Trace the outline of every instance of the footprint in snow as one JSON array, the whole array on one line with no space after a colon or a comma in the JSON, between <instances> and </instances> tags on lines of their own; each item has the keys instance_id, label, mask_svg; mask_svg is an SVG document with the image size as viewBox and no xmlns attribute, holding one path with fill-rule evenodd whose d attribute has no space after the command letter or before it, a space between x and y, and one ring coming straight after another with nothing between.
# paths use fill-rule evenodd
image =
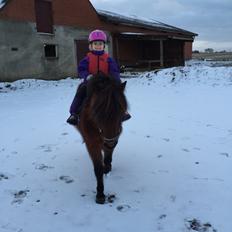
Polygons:
<instances>
[{"instance_id":1,"label":"footprint in snow","mask_svg":"<svg viewBox=\"0 0 232 232\"><path fill-rule=\"evenodd\" d=\"M168 138L163 138L164 141L169 142L170 142L170 139Z\"/></svg>"},{"instance_id":2,"label":"footprint in snow","mask_svg":"<svg viewBox=\"0 0 232 232\"><path fill-rule=\"evenodd\" d=\"M133 189L133 192L138 193L140 193L140 190L139 189L135 189L134 191Z\"/></svg>"},{"instance_id":3,"label":"footprint in snow","mask_svg":"<svg viewBox=\"0 0 232 232\"><path fill-rule=\"evenodd\" d=\"M61 135L65 136L69 134L67 132L63 132Z\"/></svg>"},{"instance_id":4,"label":"footprint in snow","mask_svg":"<svg viewBox=\"0 0 232 232\"><path fill-rule=\"evenodd\" d=\"M206 127L212 127L214 125L210 124L207 124Z\"/></svg>"},{"instance_id":5,"label":"footprint in snow","mask_svg":"<svg viewBox=\"0 0 232 232\"><path fill-rule=\"evenodd\" d=\"M74 181L71 177L67 176L61 176L58 178L68 184L74 182Z\"/></svg>"},{"instance_id":6,"label":"footprint in snow","mask_svg":"<svg viewBox=\"0 0 232 232\"><path fill-rule=\"evenodd\" d=\"M35 166L35 169L40 170L41 170L45 171L49 169L53 169L55 167L44 165L46 164L39 164Z\"/></svg>"},{"instance_id":7,"label":"footprint in snow","mask_svg":"<svg viewBox=\"0 0 232 232\"><path fill-rule=\"evenodd\" d=\"M149 135L144 136L147 138L151 138L151 136Z\"/></svg>"},{"instance_id":8,"label":"footprint in snow","mask_svg":"<svg viewBox=\"0 0 232 232\"><path fill-rule=\"evenodd\" d=\"M229 153L225 152L221 152L220 155L225 156L228 158L229 157Z\"/></svg>"},{"instance_id":9,"label":"footprint in snow","mask_svg":"<svg viewBox=\"0 0 232 232\"><path fill-rule=\"evenodd\" d=\"M2 173L0 173L0 182L1 180L5 180L9 179L9 177Z\"/></svg>"},{"instance_id":10,"label":"footprint in snow","mask_svg":"<svg viewBox=\"0 0 232 232\"><path fill-rule=\"evenodd\" d=\"M14 201L13 199L12 204L16 203L21 204L26 196L27 196L27 193L31 191L29 190L21 190L17 192L16 192L12 195L14 195Z\"/></svg>"},{"instance_id":11,"label":"footprint in snow","mask_svg":"<svg viewBox=\"0 0 232 232\"><path fill-rule=\"evenodd\" d=\"M107 195L106 199L107 203L114 203L115 199L116 199L116 195L114 194L110 194L108 195Z\"/></svg>"},{"instance_id":12,"label":"footprint in snow","mask_svg":"<svg viewBox=\"0 0 232 232\"><path fill-rule=\"evenodd\" d=\"M163 227L161 223L163 222L160 220L164 220L167 216L166 214L161 214L163 215L160 215L158 219L159 219L158 223L157 228L158 231L162 231L163 229Z\"/></svg>"},{"instance_id":13,"label":"footprint in snow","mask_svg":"<svg viewBox=\"0 0 232 232\"><path fill-rule=\"evenodd\" d=\"M173 202L173 204L176 200L176 196L175 195L171 195L170 198L171 202Z\"/></svg>"},{"instance_id":14,"label":"footprint in snow","mask_svg":"<svg viewBox=\"0 0 232 232\"><path fill-rule=\"evenodd\" d=\"M185 152L190 152L188 149L184 148L181 150Z\"/></svg>"},{"instance_id":15,"label":"footprint in snow","mask_svg":"<svg viewBox=\"0 0 232 232\"><path fill-rule=\"evenodd\" d=\"M45 152L52 152L52 150L49 146L48 148L43 151Z\"/></svg>"},{"instance_id":16,"label":"footprint in snow","mask_svg":"<svg viewBox=\"0 0 232 232\"><path fill-rule=\"evenodd\" d=\"M160 221L161 220L166 218L168 216L165 214L163 214L159 216Z\"/></svg>"},{"instance_id":17,"label":"footprint in snow","mask_svg":"<svg viewBox=\"0 0 232 232\"><path fill-rule=\"evenodd\" d=\"M194 218L195 219L189 220L184 220L186 221L185 224L187 228L189 231L206 232L216 232L218 231L214 228L213 228L211 224L207 222L208 223L202 223L201 221Z\"/></svg>"},{"instance_id":18,"label":"footprint in snow","mask_svg":"<svg viewBox=\"0 0 232 232\"><path fill-rule=\"evenodd\" d=\"M52 150L53 152L52 147L56 147L58 145L54 144L46 144L42 145L38 147L37 148L37 149L42 150L45 152L52 152Z\"/></svg>"},{"instance_id":19,"label":"footprint in snow","mask_svg":"<svg viewBox=\"0 0 232 232\"><path fill-rule=\"evenodd\" d=\"M15 155L19 153L16 151L13 151L10 153Z\"/></svg>"},{"instance_id":20,"label":"footprint in snow","mask_svg":"<svg viewBox=\"0 0 232 232\"><path fill-rule=\"evenodd\" d=\"M117 206L116 210L117 209L119 212L128 212L126 211L130 210L131 207L129 205L126 204L122 205Z\"/></svg>"}]
</instances>

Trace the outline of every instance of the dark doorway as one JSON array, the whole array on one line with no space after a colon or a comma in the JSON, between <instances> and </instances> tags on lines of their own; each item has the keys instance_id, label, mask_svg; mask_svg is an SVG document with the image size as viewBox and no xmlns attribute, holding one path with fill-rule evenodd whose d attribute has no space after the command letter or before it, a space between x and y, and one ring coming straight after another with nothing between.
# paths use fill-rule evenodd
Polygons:
<instances>
[{"instance_id":1,"label":"dark doorway","mask_svg":"<svg viewBox=\"0 0 232 232\"><path fill-rule=\"evenodd\" d=\"M85 57L89 50L88 45L89 47L88 42L87 40L77 40L75 41L76 45L76 52L77 66L81 60L82 59Z\"/></svg>"}]
</instances>

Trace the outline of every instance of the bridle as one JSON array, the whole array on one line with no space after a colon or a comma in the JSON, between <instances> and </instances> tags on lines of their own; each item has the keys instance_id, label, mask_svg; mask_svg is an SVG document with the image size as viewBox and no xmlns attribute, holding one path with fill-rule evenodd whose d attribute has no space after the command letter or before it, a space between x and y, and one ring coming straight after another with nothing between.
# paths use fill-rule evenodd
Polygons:
<instances>
[{"instance_id":1,"label":"bridle","mask_svg":"<svg viewBox=\"0 0 232 232\"><path fill-rule=\"evenodd\" d=\"M101 129L100 132L101 136L103 140L103 144L104 148L108 149L112 149L115 148L116 144L117 146L119 136L120 136L122 130L122 126L121 128L120 126L118 134L114 137L110 138L108 138L103 135L103 131Z\"/></svg>"}]
</instances>

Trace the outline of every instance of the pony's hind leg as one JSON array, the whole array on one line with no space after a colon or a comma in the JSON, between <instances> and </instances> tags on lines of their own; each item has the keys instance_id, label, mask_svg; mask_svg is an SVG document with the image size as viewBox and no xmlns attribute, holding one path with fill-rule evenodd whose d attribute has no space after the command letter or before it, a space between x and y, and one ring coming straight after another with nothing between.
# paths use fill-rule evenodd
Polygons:
<instances>
[{"instance_id":1,"label":"pony's hind leg","mask_svg":"<svg viewBox=\"0 0 232 232\"><path fill-rule=\"evenodd\" d=\"M105 149L104 150L104 173L106 174L110 172L112 168L112 163L111 165L112 161L112 156L113 150Z\"/></svg>"},{"instance_id":2,"label":"pony's hind leg","mask_svg":"<svg viewBox=\"0 0 232 232\"><path fill-rule=\"evenodd\" d=\"M112 169L112 157L114 149L116 146L118 142L118 140L116 140L110 143L104 143L103 147L104 155L104 172L105 174L109 173Z\"/></svg>"}]
</instances>

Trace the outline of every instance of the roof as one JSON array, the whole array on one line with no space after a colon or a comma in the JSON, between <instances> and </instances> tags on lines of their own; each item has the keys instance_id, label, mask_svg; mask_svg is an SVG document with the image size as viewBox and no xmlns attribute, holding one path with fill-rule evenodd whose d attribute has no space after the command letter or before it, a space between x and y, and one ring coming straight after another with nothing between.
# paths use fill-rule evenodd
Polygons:
<instances>
[{"instance_id":1,"label":"roof","mask_svg":"<svg viewBox=\"0 0 232 232\"><path fill-rule=\"evenodd\" d=\"M0 9L6 4L4 3L0 3Z\"/></svg>"},{"instance_id":2,"label":"roof","mask_svg":"<svg viewBox=\"0 0 232 232\"><path fill-rule=\"evenodd\" d=\"M97 10L93 7L100 19L101 20L107 23L113 24L117 24L131 27L149 30L152 32L156 31L157 32L162 32L160 33L167 32L174 33L186 36L187 38L197 36L197 34L183 29L166 24L153 19L149 19L135 16L136 15L130 15L130 16L118 14L118 13L111 12L104 10L97 9ZM6 1L5 3L1 3L1 0L0 1L0 11L3 10L8 3L10 3L11 0Z\"/></svg>"},{"instance_id":3,"label":"roof","mask_svg":"<svg viewBox=\"0 0 232 232\"><path fill-rule=\"evenodd\" d=\"M172 32L179 33L191 36L197 36L197 34L189 31L160 22L153 19L149 19L135 16L134 15L130 16L127 16L103 10L97 10L97 12L100 18L105 21L110 23L114 23L124 25L135 27L138 27L146 29L150 29L163 32L163 31L168 32Z\"/></svg>"}]
</instances>

